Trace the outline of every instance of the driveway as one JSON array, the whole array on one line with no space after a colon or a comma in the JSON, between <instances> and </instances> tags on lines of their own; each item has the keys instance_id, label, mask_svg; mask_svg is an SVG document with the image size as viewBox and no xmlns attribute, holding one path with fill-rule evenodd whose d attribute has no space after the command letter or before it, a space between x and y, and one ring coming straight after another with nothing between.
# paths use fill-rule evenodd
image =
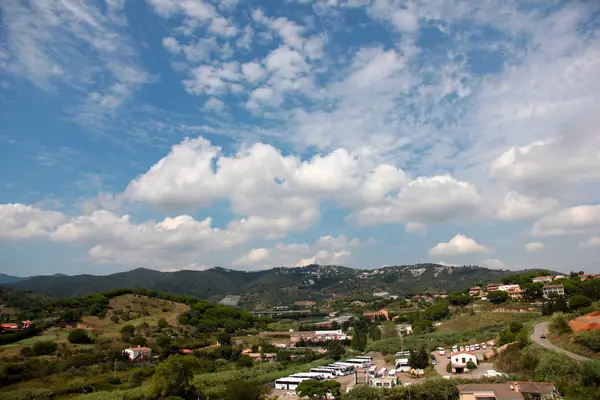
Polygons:
<instances>
[{"instance_id":1,"label":"driveway","mask_svg":"<svg viewBox=\"0 0 600 400\"><path fill-rule=\"evenodd\" d=\"M534 332L531 336L531 340L541 346L546 348L557 352L561 352L565 354L569 357L575 360L582 361L587 361L591 360L591 359L569 352L550 343L548 339L541 339L540 335L547 332L547 328L548 322L542 322L535 326Z\"/></svg>"},{"instance_id":2,"label":"driveway","mask_svg":"<svg viewBox=\"0 0 600 400\"><path fill-rule=\"evenodd\" d=\"M478 379L482 377L487 371L494 368L492 363L483 362L478 364L477 369L474 370L467 373L459 374L448 373L446 370L446 366L450 360L445 356L441 356L436 353L431 353L436 355L437 363L434 367L434 369L438 375L443 376L449 375L451 378L472 379Z\"/></svg>"}]
</instances>

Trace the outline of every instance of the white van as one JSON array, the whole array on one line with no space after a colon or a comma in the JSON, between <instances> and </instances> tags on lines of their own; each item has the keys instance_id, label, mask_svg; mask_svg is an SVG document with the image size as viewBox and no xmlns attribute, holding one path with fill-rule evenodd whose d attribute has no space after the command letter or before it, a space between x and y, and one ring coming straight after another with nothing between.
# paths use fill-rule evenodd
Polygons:
<instances>
[{"instance_id":1,"label":"white van","mask_svg":"<svg viewBox=\"0 0 600 400\"><path fill-rule=\"evenodd\" d=\"M409 372L411 368L410 367L408 363L408 359L407 358L404 358L400 359L396 359L395 362L395 367L396 371L403 372Z\"/></svg>"},{"instance_id":2,"label":"white van","mask_svg":"<svg viewBox=\"0 0 600 400\"><path fill-rule=\"evenodd\" d=\"M437 350L438 354L441 355L445 355L445 349L442 347L438 347Z\"/></svg>"}]
</instances>

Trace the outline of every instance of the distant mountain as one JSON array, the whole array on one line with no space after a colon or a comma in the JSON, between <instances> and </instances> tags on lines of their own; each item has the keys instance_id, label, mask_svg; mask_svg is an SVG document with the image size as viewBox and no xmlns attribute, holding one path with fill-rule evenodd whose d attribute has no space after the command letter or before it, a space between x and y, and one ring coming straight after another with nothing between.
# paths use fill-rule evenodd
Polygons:
<instances>
[{"instance_id":1,"label":"distant mountain","mask_svg":"<svg viewBox=\"0 0 600 400\"><path fill-rule=\"evenodd\" d=\"M202 271L161 272L144 268L103 276L82 275L68 276L38 276L9 284L15 288L46 293L55 297L70 297L119 288L146 288L180 294L190 295L217 301L229 294L237 294L242 296L242 302L273 304L285 304L299 300L326 298L335 295L349 295L384 291L403 296L410 293L453 291L462 290L476 283L485 283L499 280L503 277L520 271L495 270L474 266L452 267L435 264L416 264L418 265L388 266L373 270L361 270L339 266L328 266L312 265L295 268L276 268L260 271L238 271L217 267Z\"/></svg>"},{"instance_id":2,"label":"distant mountain","mask_svg":"<svg viewBox=\"0 0 600 400\"><path fill-rule=\"evenodd\" d=\"M17 282L26 279L26 278L19 277L8 275L1 273L0 274L0 284L7 284Z\"/></svg>"}]
</instances>

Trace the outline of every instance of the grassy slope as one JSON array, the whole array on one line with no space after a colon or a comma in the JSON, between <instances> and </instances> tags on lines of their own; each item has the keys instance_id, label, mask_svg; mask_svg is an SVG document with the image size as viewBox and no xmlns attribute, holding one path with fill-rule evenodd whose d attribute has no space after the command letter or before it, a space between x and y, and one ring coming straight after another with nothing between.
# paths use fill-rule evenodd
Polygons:
<instances>
[{"instance_id":1,"label":"grassy slope","mask_svg":"<svg viewBox=\"0 0 600 400\"><path fill-rule=\"evenodd\" d=\"M470 330L505 324L515 321L521 322L523 323L540 315L537 313L509 313L487 312L483 312L473 315L461 315L443 323L436 329L440 332L460 332L466 329Z\"/></svg>"},{"instance_id":2,"label":"grassy slope","mask_svg":"<svg viewBox=\"0 0 600 400\"><path fill-rule=\"evenodd\" d=\"M164 300L139 297L130 294L116 297L110 300L109 305L112 310L118 309L130 312L132 318L128 321L121 320L115 324L108 315L103 319L93 316L84 316L80 325L95 336L114 341L120 341L120 329L127 324L137 326L144 322L156 327L159 319L164 318L171 325L177 325L177 316L190 308L189 306ZM21 348L33 345L36 341L50 340L60 343L66 343L70 329L54 327L45 331L43 335L30 338L6 345L0 346L0 357L18 355ZM144 309L151 315L148 316L141 315ZM70 345L74 347L84 347L93 345ZM163 312L163 308L168 311Z\"/></svg>"}]
</instances>

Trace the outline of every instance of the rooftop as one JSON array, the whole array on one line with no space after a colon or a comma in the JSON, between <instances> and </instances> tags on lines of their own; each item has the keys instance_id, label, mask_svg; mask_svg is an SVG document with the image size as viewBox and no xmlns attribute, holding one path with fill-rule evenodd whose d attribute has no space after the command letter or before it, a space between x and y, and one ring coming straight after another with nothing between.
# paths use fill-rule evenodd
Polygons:
<instances>
[{"instance_id":1,"label":"rooftop","mask_svg":"<svg viewBox=\"0 0 600 400\"><path fill-rule=\"evenodd\" d=\"M513 391L507 383L502 384L496 383L498 384L472 384L458 385L457 387L461 394L470 394L482 392L491 392L497 400L523 400L524 398L522 394L518 392Z\"/></svg>"},{"instance_id":2,"label":"rooftop","mask_svg":"<svg viewBox=\"0 0 600 400\"><path fill-rule=\"evenodd\" d=\"M552 393L555 389L554 383L548 382L535 382L517 381L512 384L518 386L519 392L525 393L548 394Z\"/></svg>"}]
</instances>

